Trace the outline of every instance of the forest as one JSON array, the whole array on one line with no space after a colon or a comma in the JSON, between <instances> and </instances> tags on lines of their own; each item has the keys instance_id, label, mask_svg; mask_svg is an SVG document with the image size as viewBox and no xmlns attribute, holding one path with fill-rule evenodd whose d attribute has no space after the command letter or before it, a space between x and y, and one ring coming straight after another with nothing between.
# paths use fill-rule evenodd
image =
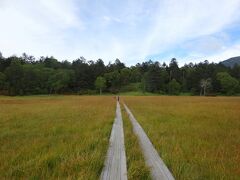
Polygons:
<instances>
[{"instance_id":1,"label":"forest","mask_svg":"<svg viewBox=\"0 0 240 180\"><path fill-rule=\"evenodd\" d=\"M169 64L151 60L128 67L118 59L105 65L102 59L94 60L86 60L84 56L72 61L59 61L53 57L41 57L37 59L33 56L28 55L24 53L19 57L17 56L3 57L0 52L0 94L13 96L18 95L53 94L88 94L117 93L135 91L174 95L184 94L212 96L219 95L236 95L240 94L240 65L236 65L232 67L228 67L220 63L210 63L206 60L196 64L190 63L183 66L179 67L177 60L175 58L171 59Z\"/></svg>"}]
</instances>

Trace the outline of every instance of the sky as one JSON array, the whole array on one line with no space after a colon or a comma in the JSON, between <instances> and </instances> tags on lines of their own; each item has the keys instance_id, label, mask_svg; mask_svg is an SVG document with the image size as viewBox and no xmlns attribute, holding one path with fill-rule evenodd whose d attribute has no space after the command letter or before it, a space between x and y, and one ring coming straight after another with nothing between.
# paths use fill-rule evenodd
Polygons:
<instances>
[{"instance_id":1,"label":"sky","mask_svg":"<svg viewBox=\"0 0 240 180\"><path fill-rule=\"evenodd\" d=\"M199 62L207 59L211 62L218 62L236 56L240 56L240 0L35 0L0 0L0 50L5 57L13 55L19 56L24 52L35 57L46 56L53 56L61 61L66 59L70 61L83 56L88 60L96 60L99 58L103 59L105 63L112 62L118 58L127 65L131 65L151 59L154 61L165 62L169 62L173 57L177 59L180 65L191 62Z\"/></svg>"}]
</instances>

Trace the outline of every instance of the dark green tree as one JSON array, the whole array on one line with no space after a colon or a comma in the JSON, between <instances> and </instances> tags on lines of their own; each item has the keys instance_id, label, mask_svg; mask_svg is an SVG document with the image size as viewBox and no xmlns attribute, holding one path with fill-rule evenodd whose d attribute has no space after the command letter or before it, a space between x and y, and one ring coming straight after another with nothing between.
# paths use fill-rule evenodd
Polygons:
<instances>
[{"instance_id":1,"label":"dark green tree","mask_svg":"<svg viewBox=\"0 0 240 180\"><path fill-rule=\"evenodd\" d=\"M221 85L221 92L228 95L232 95L237 93L239 89L239 81L235 78L232 77L229 73L225 72L220 72L217 74L217 78Z\"/></svg>"},{"instance_id":2,"label":"dark green tree","mask_svg":"<svg viewBox=\"0 0 240 180\"><path fill-rule=\"evenodd\" d=\"M19 60L16 60L12 61L10 66L7 68L5 72L6 76L7 83L10 96L11 95L23 95L23 81L22 83L24 73L23 68L20 61Z\"/></svg>"},{"instance_id":3,"label":"dark green tree","mask_svg":"<svg viewBox=\"0 0 240 180\"><path fill-rule=\"evenodd\" d=\"M102 93L102 91L105 87L106 89L106 79L103 77L99 76L99 78L98 76L95 82L95 85L97 89L99 89L100 96Z\"/></svg>"},{"instance_id":4,"label":"dark green tree","mask_svg":"<svg viewBox=\"0 0 240 180\"><path fill-rule=\"evenodd\" d=\"M62 70L61 69L57 70L54 74L54 75L51 76L49 80L50 88L51 88L50 93L52 92L57 93L62 93L67 90L69 85L71 82L72 77L74 72L71 70Z\"/></svg>"},{"instance_id":5,"label":"dark green tree","mask_svg":"<svg viewBox=\"0 0 240 180\"><path fill-rule=\"evenodd\" d=\"M125 85L129 83L130 82L131 70L128 68L124 68L120 70L120 73L121 85Z\"/></svg>"},{"instance_id":6,"label":"dark green tree","mask_svg":"<svg viewBox=\"0 0 240 180\"><path fill-rule=\"evenodd\" d=\"M148 77L147 73L148 72L144 73L144 74L141 80L141 88L143 93L145 93L147 89L146 87L147 85L147 75Z\"/></svg>"},{"instance_id":7,"label":"dark green tree","mask_svg":"<svg viewBox=\"0 0 240 180\"><path fill-rule=\"evenodd\" d=\"M169 74L169 81L171 81L173 79L177 80L179 83L181 80L181 72L178 66L178 63L176 59L174 58L173 57L170 63L168 69L167 67Z\"/></svg>"},{"instance_id":8,"label":"dark green tree","mask_svg":"<svg viewBox=\"0 0 240 180\"><path fill-rule=\"evenodd\" d=\"M107 84L108 89L109 87L110 92L114 93L118 93L120 89L121 85L121 81L120 74L117 70L114 71L109 73L105 73L104 77L105 77Z\"/></svg>"},{"instance_id":9,"label":"dark green tree","mask_svg":"<svg viewBox=\"0 0 240 180\"><path fill-rule=\"evenodd\" d=\"M139 67L133 66L129 69L131 69L130 82L135 82L133 83L137 82L140 82L142 77L141 71Z\"/></svg>"},{"instance_id":10,"label":"dark green tree","mask_svg":"<svg viewBox=\"0 0 240 180\"><path fill-rule=\"evenodd\" d=\"M168 85L169 94L174 95L178 95L180 93L181 85L174 79L170 81Z\"/></svg>"},{"instance_id":11,"label":"dark green tree","mask_svg":"<svg viewBox=\"0 0 240 180\"><path fill-rule=\"evenodd\" d=\"M0 72L0 90L3 90L5 86L6 81L6 77L4 73Z\"/></svg>"},{"instance_id":12,"label":"dark green tree","mask_svg":"<svg viewBox=\"0 0 240 180\"><path fill-rule=\"evenodd\" d=\"M146 74L146 90L149 92L159 92L161 83L161 73L160 68L158 63L154 63L156 64L152 64L148 69L149 69Z\"/></svg>"},{"instance_id":13,"label":"dark green tree","mask_svg":"<svg viewBox=\"0 0 240 180\"><path fill-rule=\"evenodd\" d=\"M25 64L27 65L23 65L23 76L22 80L23 86L23 90L24 94L40 94L41 92L40 86L41 82L41 71L38 67L31 64Z\"/></svg>"},{"instance_id":14,"label":"dark green tree","mask_svg":"<svg viewBox=\"0 0 240 180\"><path fill-rule=\"evenodd\" d=\"M45 67L56 69L60 68L61 67L61 63L57 61L59 60L55 59L52 55L51 57L47 57L45 58L43 64L44 62Z\"/></svg>"}]
</instances>

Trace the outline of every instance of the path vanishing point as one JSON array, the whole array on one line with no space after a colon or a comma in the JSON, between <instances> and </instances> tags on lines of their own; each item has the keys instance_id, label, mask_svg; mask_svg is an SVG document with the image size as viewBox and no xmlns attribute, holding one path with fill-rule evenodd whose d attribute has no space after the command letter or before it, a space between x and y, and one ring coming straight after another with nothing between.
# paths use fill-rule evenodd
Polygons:
<instances>
[{"instance_id":1,"label":"path vanishing point","mask_svg":"<svg viewBox=\"0 0 240 180\"><path fill-rule=\"evenodd\" d=\"M127 173L126 156L124 142L124 135L122 118L120 106L119 102L117 101L116 115L114 123L112 128L107 156L106 157L103 170L101 174L101 180L127 180ZM152 179L157 180L174 180L174 178L163 161L160 157L150 140L127 106L124 103L124 107L132 124L134 133L137 137L145 159L147 165L150 169Z\"/></svg>"}]
</instances>

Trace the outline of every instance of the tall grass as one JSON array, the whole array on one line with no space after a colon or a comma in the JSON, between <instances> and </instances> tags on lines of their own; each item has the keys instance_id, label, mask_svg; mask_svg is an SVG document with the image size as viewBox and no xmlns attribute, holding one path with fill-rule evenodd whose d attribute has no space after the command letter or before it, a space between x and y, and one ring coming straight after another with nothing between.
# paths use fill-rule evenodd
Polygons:
<instances>
[{"instance_id":1,"label":"tall grass","mask_svg":"<svg viewBox=\"0 0 240 180\"><path fill-rule=\"evenodd\" d=\"M145 161L143 157L142 151L141 151L137 137L134 135L133 131L132 126L125 111L122 110L122 115L124 126L125 146L126 150L127 166L128 179L131 180L146 180L151 179L150 174L149 168L145 165Z\"/></svg>"},{"instance_id":2,"label":"tall grass","mask_svg":"<svg viewBox=\"0 0 240 180\"><path fill-rule=\"evenodd\" d=\"M172 97L158 96L156 97L125 97L124 99L127 104L148 135L166 164L173 173L176 179L240 179L240 97Z\"/></svg>"},{"instance_id":3,"label":"tall grass","mask_svg":"<svg viewBox=\"0 0 240 180\"><path fill-rule=\"evenodd\" d=\"M107 150L112 124L115 114L115 100L111 97L93 97L71 96L56 96L52 97L0 97L0 178L9 179L54 179L58 178L79 179L97 179L101 172Z\"/></svg>"}]
</instances>

